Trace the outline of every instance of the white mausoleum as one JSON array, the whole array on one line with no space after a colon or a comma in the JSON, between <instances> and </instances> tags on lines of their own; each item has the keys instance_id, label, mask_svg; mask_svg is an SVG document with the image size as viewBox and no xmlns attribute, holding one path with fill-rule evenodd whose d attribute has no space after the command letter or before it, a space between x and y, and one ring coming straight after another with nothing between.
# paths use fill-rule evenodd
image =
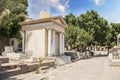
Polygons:
<instances>
[{"instance_id":1,"label":"white mausoleum","mask_svg":"<svg viewBox=\"0 0 120 80\"><path fill-rule=\"evenodd\" d=\"M64 20L61 16L58 16L52 17L51 14L46 11L42 11L41 13L40 11L40 19L36 20L28 20L24 22L19 23L22 25L22 50L25 54L30 55L34 57L45 57L55 55L59 55L64 53L64 37L65 29L67 26Z\"/></svg>"}]
</instances>

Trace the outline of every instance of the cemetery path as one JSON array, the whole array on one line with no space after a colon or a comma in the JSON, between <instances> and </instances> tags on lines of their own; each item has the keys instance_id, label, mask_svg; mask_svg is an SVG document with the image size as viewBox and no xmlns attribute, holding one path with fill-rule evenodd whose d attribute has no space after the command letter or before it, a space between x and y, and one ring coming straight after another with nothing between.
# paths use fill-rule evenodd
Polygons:
<instances>
[{"instance_id":1,"label":"cemetery path","mask_svg":"<svg viewBox=\"0 0 120 80\"><path fill-rule=\"evenodd\" d=\"M49 69L46 73L36 74L34 72L20 75L12 77L8 79L4 79L7 80L40 80L45 77L49 79L47 80L120 80L120 66L114 67L109 66L108 58L106 57L92 57L94 58L80 60L76 62L72 63L62 66L59 67L55 69Z\"/></svg>"},{"instance_id":2,"label":"cemetery path","mask_svg":"<svg viewBox=\"0 0 120 80\"><path fill-rule=\"evenodd\" d=\"M64 70L59 73L52 79L50 80L120 80L120 66L116 67L113 67L109 66L109 62L107 57L94 57L94 58L83 60L81 60L70 65L72 66L72 67L66 70Z\"/></svg>"}]
</instances>

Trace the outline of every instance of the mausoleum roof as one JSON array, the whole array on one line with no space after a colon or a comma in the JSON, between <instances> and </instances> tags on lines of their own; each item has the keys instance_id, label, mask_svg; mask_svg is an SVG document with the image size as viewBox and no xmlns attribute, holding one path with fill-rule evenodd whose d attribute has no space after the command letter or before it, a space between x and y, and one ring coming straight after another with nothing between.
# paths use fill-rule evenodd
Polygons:
<instances>
[{"instance_id":1,"label":"mausoleum roof","mask_svg":"<svg viewBox=\"0 0 120 80\"><path fill-rule=\"evenodd\" d=\"M57 16L48 18L33 20L29 21L20 22L20 25L24 26L27 25L35 24L39 23L52 22L55 24L59 25L65 28L67 27L67 25L63 18L61 17L63 16ZM61 23L60 23L57 21L55 20L60 20Z\"/></svg>"}]
</instances>

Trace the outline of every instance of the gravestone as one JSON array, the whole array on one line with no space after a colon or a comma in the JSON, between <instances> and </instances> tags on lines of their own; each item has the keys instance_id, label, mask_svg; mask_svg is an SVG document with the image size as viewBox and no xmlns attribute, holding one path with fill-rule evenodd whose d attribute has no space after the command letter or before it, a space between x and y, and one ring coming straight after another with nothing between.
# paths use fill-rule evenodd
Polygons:
<instances>
[{"instance_id":1,"label":"gravestone","mask_svg":"<svg viewBox=\"0 0 120 80\"><path fill-rule=\"evenodd\" d=\"M11 46L5 46L5 52L9 53L12 52L13 52L13 47Z\"/></svg>"}]
</instances>

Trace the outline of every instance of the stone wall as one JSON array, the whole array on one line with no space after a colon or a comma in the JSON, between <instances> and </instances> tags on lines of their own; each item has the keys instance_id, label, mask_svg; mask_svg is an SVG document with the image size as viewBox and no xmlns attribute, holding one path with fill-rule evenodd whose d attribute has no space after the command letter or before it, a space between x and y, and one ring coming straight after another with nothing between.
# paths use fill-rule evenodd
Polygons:
<instances>
[{"instance_id":1,"label":"stone wall","mask_svg":"<svg viewBox=\"0 0 120 80\"><path fill-rule=\"evenodd\" d=\"M4 51L4 47L7 46L8 46L9 42L10 41L6 38L0 38L0 53Z\"/></svg>"}]
</instances>

